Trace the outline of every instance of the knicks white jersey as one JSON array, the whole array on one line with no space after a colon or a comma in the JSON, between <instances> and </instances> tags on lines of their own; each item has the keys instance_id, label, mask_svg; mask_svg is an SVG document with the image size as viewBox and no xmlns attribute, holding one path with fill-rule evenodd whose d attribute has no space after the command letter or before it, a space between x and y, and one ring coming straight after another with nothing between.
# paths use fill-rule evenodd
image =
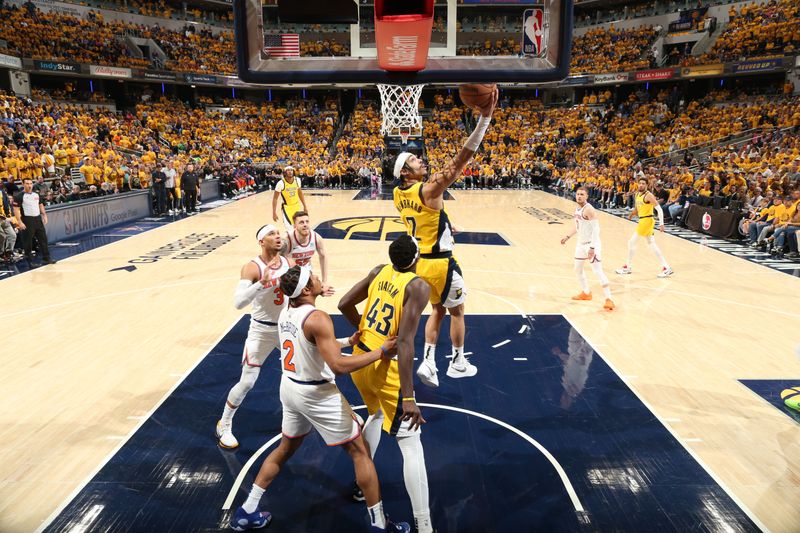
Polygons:
<instances>
[{"instance_id":1,"label":"knicks white jersey","mask_svg":"<svg viewBox=\"0 0 800 533\"><path fill-rule=\"evenodd\" d=\"M299 307L287 307L281 312L278 324L282 366L282 373L293 380L312 383L325 381L334 382L334 374L321 356L316 345L312 344L306 337L303 331L303 325L310 314L316 310L314 306L307 304Z\"/></svg>"},{"instance_id":2,"label":"knicks white jersey","mask_svg":"<svg viewBox=\"0 0 800 533\"><path fill-rule=\"evenodd\" d=\"M296 230L288 234L290 246L290 256L296 265L311 267L311 260L317 249L317 244L318 234L313 231L310 232L306 243L300 243L300 237Z\"/></svg>"},{"instance_id":3,"label":"knicks white jersey","mask_svg":"<svg viewBox=\"0 0 800 533\"><path fill-rule=\"evenodd\" d=\"M264 322L277 323L281 312L287 305L288 300L279 288L279 277L289 269L288 261L282 256L280 256L280 266L275 269L271 268L258 256L251 261L257 264L259 271L259 279L263 279L264 271L269 271L268 277L269 281L265 289L257 292L252 304L251 318L257 321Z\"/></svg>"},{"instance_id":4,"label":"knicks white jersey","mask_svg":"<svg viewBox=\"0 0 800 533\"><path fill-rule=\"evenodd\" d=\"M577 244L587 244L591 242L592 238L592 227L588 220L585 219L583 212L588 204L584 204L584 206L576 208L574 215L574 219L577 232Z\"/></svg>"}]
</instances>

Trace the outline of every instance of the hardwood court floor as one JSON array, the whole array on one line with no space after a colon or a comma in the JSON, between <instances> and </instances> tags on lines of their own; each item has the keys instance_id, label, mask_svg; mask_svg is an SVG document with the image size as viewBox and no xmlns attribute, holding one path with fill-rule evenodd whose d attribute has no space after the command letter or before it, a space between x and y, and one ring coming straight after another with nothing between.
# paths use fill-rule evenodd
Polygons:
<instances>
[{"instance_id":1,"label":"hardwood court floor","mask_svg":"<svg viewBox=\"0 0 800 533\"><path fill-rule=\"evenodd\" d=\"M800 363L793 353L799 341L798 279L668 235L656 234L660 246L676 272L672 279L657 279L658 265L648 248L640 244L632 275L622 278L612 271L624 262L633 223L600 213L605 271L611 277L617 311L603 313L600 287L587 267L595 301L574 303L569 297L579 291L572 268L573 241L562 247L558 241L569 228L574 204L541 192L454 192L455 200L446 204L453 222L466 231L498 232L511 246L457 245L457 254L469 287L468 312L500 314L535 313L563 314L657 415L764 528L793 532L800 523L800 426L742 385L738 379L800 379ZM232 295L241 265L258 252L254 232L269 219L271 194L259 195L94 250L0 283L5 305L0 315L7 332L0 358L0 531L31 531L39 526L76 490L242 314L232 307ZM328 240L330 280L342 294L373 265L386 260L387 243L370 240ZM313 224L341 218L396 216L390 201L352 201L353 190L308 197ZM334 313L338 297L319 300L321 308ZM475 364L491 364L476 353Z\"/></svg>"}]
</instances>

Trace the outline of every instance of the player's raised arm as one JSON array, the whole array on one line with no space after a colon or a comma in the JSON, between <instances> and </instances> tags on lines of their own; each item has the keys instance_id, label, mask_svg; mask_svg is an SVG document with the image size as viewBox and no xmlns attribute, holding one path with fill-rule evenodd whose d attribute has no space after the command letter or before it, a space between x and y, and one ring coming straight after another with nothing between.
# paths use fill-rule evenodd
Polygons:
<instances>
[{"instance_id":1,"label":"player's raised arm","mask_svg":"<svg viewBox=\"0 0 800 533\"><path fill-rule=\"evenodd\" d=\"M663 209L657 199L652 192L648 192L645 197L645 201L653 205L658 217L659 227L660 231L664 232L664 216Z\"/></svg>"},{"instance_id":2,"label":"player's raised arm","mask_svg":"<svg viewBox=\"0 0 800 533\"><path fill-rule=\"evenodd\" d=\"M490 124L493 111L498 101L499 93L495 88L491 101L480 109L481 116L478 120L475 128L459 152L441 171L434 174L423 186L423 194L426 201L443 195L444 191L461 176L463 170L473 155L477 151Z\"/></svg>"},{"instance_id":3,"label":"player's raised arm","mask_svg":"<svg viewBox=\"0 0 800 533\"><path fill-rule=\"evenodd\" d=\"M342 314L354 327L358 328L362 317L355 306L361 302L367 299L370 284L382 269L386 265L379 265L372 270L367 276L358 282L343 296L338 305L338 308Z\"/></svg>"},{"instance_id":4,"label":"player's raised arm","mask_svg":"<svg viewBox=\"0 0 800 533\"><path fill-rule=\"evenodd\" d=\"M309 315L303 326L303 331L307 338L316 344L320 354L333 372L338 375L350 373L366 366L376 361L385 355L389 356L394 352L397 342L396 337L388 337L381 347L368 353L342 357L341 346L335 337L333 324L329 315L323 311L316 310Z\"/></svg>"},{"instance_id":5,"label":"player's raised arm","mask_svg":"<svg viewBox=\"0 0 800 533\"><path fill-rule=\"evenodd\" d=\"M410 420L412 431L426 422L422 416L414 398L413 374L414 344L420 317L429 300L430 286L421 278L416 278L406 286L405 299L403 306L403 314L399 325L397 346L398 364L403 413L402 420Z\"/></svg>"},{"instance_id":6,"label":"player's raised arm","mask_svg":"<svg viewBox=\"0 0 800 533\"><path fill-rule=\"evenodd\" d=\"M236 288L234 295L234 307L239 310L244 308L254 300L258 292L265 288L259 276L259 271L258 266L251 261L244 265L241 271L241 278Z\"/></svg>"}]
</instances>

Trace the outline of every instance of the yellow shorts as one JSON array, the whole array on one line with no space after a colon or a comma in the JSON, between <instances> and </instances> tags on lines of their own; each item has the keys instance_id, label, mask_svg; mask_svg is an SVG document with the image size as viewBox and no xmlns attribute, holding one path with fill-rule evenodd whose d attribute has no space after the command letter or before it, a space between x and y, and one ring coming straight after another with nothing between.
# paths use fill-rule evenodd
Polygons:
<instances>
[{"instance_id":1,"label":"yellow shorts","mask_svg":"<svg viewBox=\"0 0 800 533\"><path fill-rule=\"evenodd\" d=\"M287 230L291 231L293 228L293 218L294 214L302 210L302 204L299 203L295 205L291 205L283 204L281 208L283 217L283 223Z\"/></svg>"},{"instance_id":2,"label":"yellow shorts","mask_svg":"<svg viewBox=\"0 0 800 533\"><path fill-rule=\"evenodd\" d=\"M384 415L382 429L392 435L396 435L401 426L401 417L403 413L400 407L401 396L398 361L381 359L369 365L352 373L351 377L363 399L370 415L374 414L380 409ZM362 354L368 352L359 346L354 346L353 354Z\"/></svg>"},{"instance_id":3,"label":"yellow shorts","mask_svg":"<svg viewBox=\"0 0 800 533\"><path fill-rule=\"evenodd\" d=\"M637 225L636 232L639 236L648 237L654 235L655 220L652 216L645 218L640 218Z\"/></svg>"},{"instance_id":4,"label":"yellow shorts","mask_svg":"<svg viewBox=\"0 0 800 533\"><path fill-rule=\"evenodd\" d=\"M451 257L433 259L419 258L416 268L416 274L427 282L430 286L430 303L435 304L441 304L446 308L455 307L465 302L467 290L461 270L456 259Z\"/></svg>"}]
</instances>

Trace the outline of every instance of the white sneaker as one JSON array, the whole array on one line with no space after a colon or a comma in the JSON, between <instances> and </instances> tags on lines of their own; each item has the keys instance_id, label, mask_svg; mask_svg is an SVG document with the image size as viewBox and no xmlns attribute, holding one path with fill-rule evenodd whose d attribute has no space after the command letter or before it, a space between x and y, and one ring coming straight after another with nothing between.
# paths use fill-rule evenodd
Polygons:
<instances>
[{"instance_id":1,"label":"white sneaker","mask_svg":"<svg viewBox=\"0 0 800 533\"><path fill-rule=\"evenodd\" d=\"M233 449L238 447L239 445L238 441L232 433L232 429L231 424L223 424L222 420L218 420L216 427L216 435L218 439L218 445L225 449Z\"/></svg>"},{"instance_id":2,"label":"white sneaker","mask_svg":"<svg viewBox=\"0 0 800 533\"><path fill-rule=\"evenodd\" d=\"M455 378L462 378L475 376L477 374L478 370L476 366L471 364L465 356L461 363L457 364L451 361L446 373L448 377Z\"/></svg>"},{"instance_id":3,"label":"white sneaker","mask_svg":"<svg viewBox=\"0 0 800 533\"><path fill-rule=\"evenodd\" d=\"M631 274L633 270L626 265L622 265L624 266L620 268L615 270L616 274L624 275Z\"/></svg>"},{"instance_id":4,"label":"white sneaker","mask_svg":"<svg viewBox=\"0 0 800 533\"><path fill-rule=\"evenodd\" d=\"M435 364L424 359L417 371L417 375L424 384L430 387L435 388L439 386L437 371Z\"/></svg>"},{"instance_id":5,"label":"white sneaker","mask_svg":"<svg viewBox=\"0 0 800 533\"><path fill-rule=\"evenodd\" d=\"M663 267L661 272L658 275L659 278L666 278L671 276L674 272L670 267Z\"/></svg>"}]
</instances>

